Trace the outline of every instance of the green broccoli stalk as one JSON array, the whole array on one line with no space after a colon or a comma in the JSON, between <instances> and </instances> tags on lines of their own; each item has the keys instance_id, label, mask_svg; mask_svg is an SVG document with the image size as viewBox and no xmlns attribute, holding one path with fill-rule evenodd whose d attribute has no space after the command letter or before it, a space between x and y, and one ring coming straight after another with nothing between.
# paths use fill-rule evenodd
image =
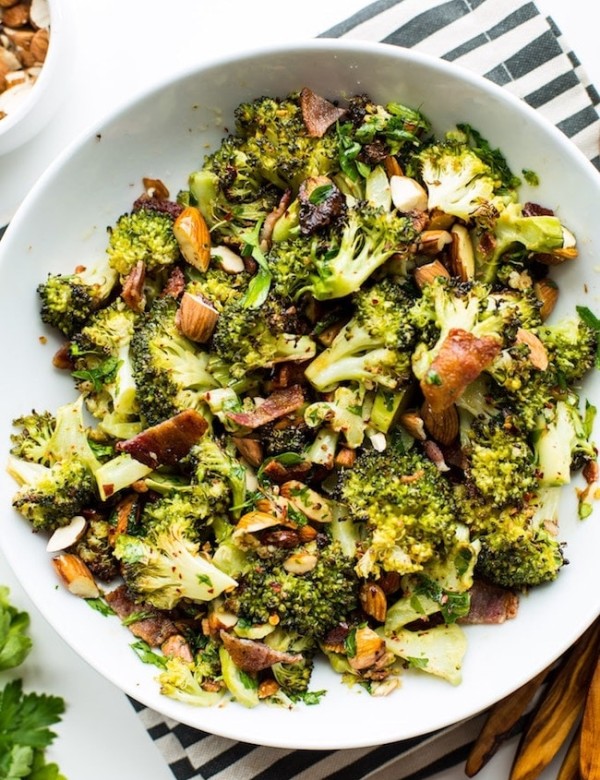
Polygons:
<instances>
[{"instance_id":1,"label":"green broccoli stalk","mask_svg":"<svg viewBox=\"0 0 600 780\"><path fill-rule=\"evenodd\" d=\"M37 292L41 301L40 317L43 322L57 329L69 338L79 331L93 312L105 304L116 289L119 279L118 275L106 259L91 266L78 269L74 274L49 274L47 280L38 285Z\"/></svg>"},{"instance_id":2,"label":"green broccoli stalk","mask_svg":"<svg viewBox=\"0 0 600 780\"><path fill-rule=\"evenodd\" d=\"M325 392L333 389L342 382L356 382L366 387L383 386L394 390L407 382L411 375L410 351L415 335L409 316L412 301L402 287L389 280L384 280L367 289L362 290L354 295L355 312L352 318L339 332L329 347L324 350L309 364L304 375L318 391Z\"/></svg>"},{"instance_id":3,"label":"green broccoli stalk","mask_svg":"<svg viewBox=\"0 0 600 780\"><path fill-rule=\"evenodd\" d=\"M361 446L365 437L366 423L362 415L363 393L346 387L340 387L335 390L331 401L318 401L305 408L304 419L309 428L319 428L324 427L337 434L342 434L348 447L355 449Z\"/></svg>"},{"instance_id":4,"label":"green broccoli stalk","mask_svg":"<svg viewBox=\"0 0 600 780\"><path fill-rule=\"evenodd\" d=\"M236 581L217 568L201 551L198 543L192 541L194 533L189 521L181 517L175 517L168 526L159 525L144 537L121 534L117 537L114 554L121 563L124 580L132 592L141 600L161 609L171 609L183 599L199 602L211 601L225 590L237 586Z\"/></svg>"}]
</instances>

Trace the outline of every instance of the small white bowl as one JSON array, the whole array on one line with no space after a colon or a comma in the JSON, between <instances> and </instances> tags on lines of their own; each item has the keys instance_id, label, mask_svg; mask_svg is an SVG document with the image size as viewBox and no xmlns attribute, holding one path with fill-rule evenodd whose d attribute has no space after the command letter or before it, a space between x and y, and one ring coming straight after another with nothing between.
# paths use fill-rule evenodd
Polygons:
<instances>
[{"instance_id":1,"label":"small white bowl","mask_svg":"<svg viewBox=\"0 0 600 780\"><path fill-rule=\"evenodd\" d=\"M50 14L50 36L48 52L40 73L33 87L18 106L0 121L0 155L10 152L33 138L53 116L66 92L65 86L68 73L68 57L69 37L66 30L67 22L61 0L47 0Z\"/></svg>"}]
</instances>

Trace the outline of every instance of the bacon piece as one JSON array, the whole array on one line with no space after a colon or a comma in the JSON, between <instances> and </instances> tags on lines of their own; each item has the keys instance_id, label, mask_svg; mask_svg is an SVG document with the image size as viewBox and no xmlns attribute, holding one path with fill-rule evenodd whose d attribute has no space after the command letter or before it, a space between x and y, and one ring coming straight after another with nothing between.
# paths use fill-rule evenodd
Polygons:
<instances>
[{"instance_id":1,"label":"bacon piece","mask_svg":"<svg viewBox=\"0 0 600 780\"><path fill-rule=\"evenodd\" d=\"M236 667L250 673L255 673L270 667L276 663L296 663L303 660L303 656L298 653L288 653L275 650L263 643L237 637L221 629L220 636L224 646L230 655Z\"/></svg>"},{"instance_id":2,"label":"bacon piece","mask_svg":"<svg viewBox=\"0 0 600 780\"><path fill-rule=\"evenodd\" d=\"M292 479L302 480L312 470L312 463L309 461L303 461L299 463L291 465L285 465L275 459L270 461L263 469L263 473L272 481L281 484Z\"/></svg>"},{"instance_id":3,"label":"bacon piece","mask_svg":"<svg viewBox=\"0 0 600 780\"><path fill-rule=\"evenodd\" d=\"M138 614L143 615L142 619L130 623L128 627L133 634L148 643L151 647L160 647L170 637L180 633L174 622L150 605L136 603L125 585L120 585L114 590L105 594L106 601L122 621L129 619L133 615Z\"/></svg>"},{"instance_id":4,"label":"bacon piece","mask_svg":"<svg viewBox=\"0 0 600 780\"><path fill-rule=\"evenodd\" d=\"M162 465L171 466L175 465L188 454L193 445L197 443L207 430L208 424L202 415L195 410L189 409L145 430L128 440L117 443L116 447L117 451L127 453L137 460L152 468Z\"/></svg>"},{"instance_id":5,"label":"bacon piece","mask_svg":"<svg viewBox=\"0 0 600 780\"><path fill-rule=\"evenodd\" d=\"M475 580L470 591L470 608L467 615L459 619L459 623L472 624L499 624L517 616L519 601L518 595L507 589L481 581Z\"/></svg>"},{"instance_id":6,"label":"bacon piece","mask_svg":"<svg viewBox=\"0 0 600 780\"><path fill-rule=\"evenodd\" d=\"M340 108L318 95L308 88L303 88L300 94L300 105L304 123L310 137L315 137L320 138L327 132L328 128L346 114L345 109Z\"/></svg>"},{"instance_id":7,"label":"bacon piece","mask_svg":"<svg viewBox=\"0 0 600 780\"><path fill-rule=\"evenodd\" d=\"M302 388L297 384L290 387L275 391L256 409L252 412L231 412L227 414L230 419L239 425L247 428L254 429L274 420L282 417L300 408L304 402L304 394Z\"/></svg>"},{"instance_id":8,"label":"bacon piece","mask_svg":"<svg viewBox=\"0 0 600 780\"><path fill-rule=\"evenodd\" d=\"M133 204L133 211L138 211L141 209L146 209L166 214L170 216L175 220L183 210L183 206L177 202L155 196L150 196L144 192Z\"/></svg>"},{"instance_id":9,"label":"bacon piece","mask_svg":"<svg viewBox=\"0 0 600 780\"><path fill-rule=\"evenodd\" d=\"M130 272L124 281L121 296L128 307L135 312L140 312L144 310L146 301L143 289L146 272L146 267L144 262L140 260Z\"/></svg>"},{"instance_id":10,"label":"bacon piece","mask_svg":"<svg viewBox=\"0 0 600 780\"><path fill-rule=\"evenodd\" d=\"M165 656L173 658L179 658L186 663L193 663L194 658L189 644L181 634L172 634L161 646L161 650Z\"/></svg>"},{"instance_id":11,"label":"bacon piece","mask_svg":"<svg viewBox=\"0 0 600 780\"><path fill-rule=\"evenodd\" d=\"M161 296L171 296L178 299L183 293L185 289L186 283L184 274L182 270L179 266L175 266L170 273L166 283L161 292Z\"/></svg>"},{"instance_id":12,"label":"bacon piece","mask_svg":"<svg viewBox=\"0 0 600 780\"><path fill-rule=\"evenodd\" d=\"M460 329L451 329L425 376L420 383L423 393L433 412L441 412L450 407L461 395L468 385L476 379L486 367L490 365L501 349L500 341L490 336L479 338L467 331Z\"/></svg>"}]
</instances>

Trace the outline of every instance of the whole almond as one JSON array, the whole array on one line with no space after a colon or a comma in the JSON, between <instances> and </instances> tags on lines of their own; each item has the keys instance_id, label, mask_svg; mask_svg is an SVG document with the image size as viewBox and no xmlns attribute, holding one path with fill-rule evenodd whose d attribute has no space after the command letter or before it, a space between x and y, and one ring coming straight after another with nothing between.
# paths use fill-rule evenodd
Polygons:
<instances>
[{"instance_id":1,"label":"whole almond","mask_svg":"<svg viewBox=\"0 0 600 780\"><path fill-rule=\"evenodd\" d=\"M23 27L29 23L29 5L24 3L18 3L3 10L2 19L4 25L11 28L18 28Z\"/></svg>"},{"instance_id":2,"label":"whole almond","mask_svg":"<svg viewBox=\"0 0 600 780\"><path fill-rule=\"evenodd\" d=\"M434 412L428 403L424 403L421 408L421 415L425 427L434 440L443 445L448 445L452 443L459 433L459 419L457 410L455 405L451 405L442 411L438 412Z\"/></svg>"},{"instance_id":3,"label":"whole almond","mask_svg":"<svg viewBox=\"0 0 600 780\"><path fill-rule=\"evenodd\" d=\"M17 4L18 0L0 0L0 8L6 9Z\"/></svg>"},{"instance_id":4,"label":"whole almond","mask_svg":"<svg viewBox=\"0 0 600 780\"><path fill-rule=\"evenodd\" d=\"M44 62L47 54L49 42L49 34L47 29L40 29L34 34L30 44L30 51L35 61L40 63Z\"/></svg>"}]
</instances>

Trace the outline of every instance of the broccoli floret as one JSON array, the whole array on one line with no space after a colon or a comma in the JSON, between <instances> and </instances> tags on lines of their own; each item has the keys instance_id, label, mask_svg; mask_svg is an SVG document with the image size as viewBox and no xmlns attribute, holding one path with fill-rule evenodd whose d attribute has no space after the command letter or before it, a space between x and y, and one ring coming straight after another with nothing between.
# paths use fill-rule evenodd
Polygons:
<instances>
[{"instance_id":1,"label":"broccoli floret","mask_svg":"<svg viewBox=\"0 0 600 780\"><path fill-rule=\"evenodd\" d=\"M524 500L526 496L537 488L538 482L534 454L526 437L513 429L499 417L495 417L490 420L482 419L475 419L466 436L466 445L462 446L468 462L466 470L467 481L473 484L477 491L495 506L503 506L507 504L518 504Z\"/></svg>"},{"instance_id":2,"label":"broccoli floret","mask_svg":"<svg viewBox=\"0 0 600 780\"><path fill-rule=\"evenodd\" d=\"M446 558L453 547L456 533L456 513L450 484L431 461L415 449L404 452L399 439L391 440L385 452L364 449L360 452L353 468L341 471L336 497L348 510L356 520L365 521L368 538L364 545L364 553L357 563L357 571L362 577L379 576L387 570L405 574L421 571L431 561Z\"/></svg>"},{"instance_id":3,"label":"broccoli floret","mask_svg":"<svg viewBox=\"0 0 600 780\"><path fill-rule=\"evenodd\" d=\"M236 132L243 140L242 148L251 160L263 180L272 183L281 190L291 189L296 193L301 182L312 176L327 174L338 169L338 147L335 133L330 131L320 138L311 136L305 125L298 94L294 93L282 99L263 97L253 101L241 104L235 109Z\"/></svg>"},{"instance_id":4,"label":"broccoli floret","mask_svg":"<svg viewBox=\"0 0 600 780\"><path fill-rule=\"evenodd\" d=\"M475 256L475 267L476 277L487 283L493 282L496 278L499 262L503 255L516 246L528 253L547 253L552 254L570 245L573 240L572 234L563 227L559 218L552 215L537 215L527 216L523 214L523 205L518 203L510 203L488 222L477 225L471 232Z\"/></svg>"},{"instance_id":5,"label":"broccoli floret","mask_svg":"<svg viewBox=\"0 0 600 780\"><path fill-rule=\"evenodd\" d=\"M580 382L587 373L596 365L598 348L598 331L594 328L578 312L564 317L555 323L544 325L537 330L537 334L543 343L548 353L549 361L563 383L570 385Z\"/></svg>"},{"instance_id":6,"label":"broccoli floret","mask_svg":"<svg viewBox=\"0 0 600 780\"><path fill-rule=\"evenodd\" d=\"M307 360L313 357L317 348L311 337L298 332L297 322L288 322L287 312L292 304L270 295L261 306L256 308L247 307L243 299L232 301L225 306L217 324L213 337L213 347L220 358L229 365L231 374L236 379L242 378L249 372L269 368L281 361Z\"/></svg>"},{"instance_id":7,"label":"broccoli floret","mask_svg":"<svg viewBox=\"0 0 600 780\"><path fill-rule=\"evenodd\" d=\"M409 313L413 302L402 286L389 280L384 280L368 288L362 289L353 296L355 310L352 319L342 328L329 347L320 353L307 368L305 374L315 388L322 392L331 390L342 382L357 382L369 388L379 385L394 389L407 382L411 375L410 348L415 340L415 332L410 322Z\"/></svg>"},{"instance_id":8,"label":"broccoli floret","mask_svg":"<svg viewBox=\"0 0 600 780\"><path fill-rule=\"evenodd\" d=\"M374 207L364 202L348 209L344 220L329 231L326 249L315 257L315 270L308 288L317 301L340 298L358 291L374 272L396 253L407 249L415 240L417 235L411 219L380 207Z\"/></svg>"},{"instance_id":9,"label":"broccoli floret","mask_svg":"<svg viewBox=\"0 0 600 780\"><path fill-rule=\"evenodd\" d=\"M254 623L267 623L270 619L279 618L279 627L306 637L321 638L331 629L341 622L347 622L358 605L357 598L357 578L353 568L354 561L342 554L339 545L334 542L323 547L312 545L308 551L317 557L316 566L302 575L287 571L280 555L264 559L251 552L251 566L240 580L240 587L234 597L239 617Z\"/></svg>"},{"instance_id":10,"label":"broccoli floret","mask_svg":"<svg viewBox=\"0 0 600 780\"><path fill-rule=\"evenodd\" d=\"M96 500L97 495L95 479L88 466L80 457L74 455L47 466L10 457L7 472L21 485L13 497L12 506L31 523L34 530L54 531L59 526L67 525L73 517Z\"/></svg>"},{"instance_id":11,"label":"broccoli floret","mask_svg":"<svg viewBox=\"0 0 600 780\"><path fill-rule=\"evenodd\" d=\"M218 684L206 685L207 681L203 673L202 666L194 663L187 663L179 657L167 658L165 670L160 673L158 680L161 694L193 706L215 706L226 692L224 686Z\"/></svg>"},{"instance_id":12,"label":"broccoli floret","mask_svg":"<svg viewBox=\"0 0 600 780\"><path fill-rule=\"evenodd\" d=\"M127 534L118 535L115 545L114 555L121 563L123 577L130 590L141 600L160 609L171 609L183 599L199 602L211 601L225 590L236 586L237 582L217 568L201 550L199 544L194 541L195 530L191 522L181 517L174 517L168 525L159 524L144 537Z\"/></svg>"},{"instance_id":13,"label":"broccoli floret","mask_svg":"<svg viewBox=\"0 0 600 780\"><path fill-rule=\"evenodd\" d=\"M195 295L199 295L210 302L217 311L221 312L227 303L242 297L248 284L249 276L245 273L231 274L211 265L204 274L194 274L186 287L187 292Z\"/></svg>"},{"instance_id":14,"label":"broccoli floret","mask_svg":"<svg viewBox=\"0 0 600 780\"><path fill-rule=\"evenodd\" d=\"M83 537L77 541L72 550L88 567L93 574L104 582L110 582L118 576L120 570L118 562L113 554L113 547L110 540L113 527L109 521L101 517L93 517L89 521Z\"/></svg>"},{"instance_id":15,"label":"broccoli floret","mask_svg":"<svg viewBox=\"0 0 600 780\"><path fill-rule=\"evenodd\" d=\"M209 355L180 333L176 323L178 307L177 301L171 295L156 299L136 328L131 341L131 357L140 413L148 425L154 425L188 408L203 408L202 394L207 390L218 387L219 383L211 371Z\"/></svg>"},{"instance_id":16,"label":"broccoli floret","mask_svg":"<svg viewBox=\"0 0 600 780\"><path fill-rule=\"evenodd\" d=\"M50 411L37 412L33 410L29 413L13 420L13 426L21 430L17 433L11 434L11 454L17 458L44 465L50 465L52 461L52 455L48 451L48 443L52 437L56 426L56 418Z\"/></svg>"},{"instance_id":17,"label":"broccoli floret","mask_svg":"<svg viewBox=\"0 0 600 780\"><path fill-rule=\"evenodd\" d=\"M147 272L151 275L174 264L180 257L179 246L173 232L173 218L168 214L149 209L142 209L124 214L119 218L114 226L109 228L109 238L107 250L110 266L123 278L127 277L139 262L143 262Z\"/></svg>"},{"instance_id":18,"label":"broccoli floret","mask_svg":"<svg viewBox=\"0 0 600 780\"><path fill-rule=\"evenodd\" d=\"M37 292L41 301L40 317L43 322L57 329L69 338L79 331L93 312L105 304L117 287L119 278L115 270L109 266L108 259L87 268L83 267L72 274L49 274L46 281L38 285Z\"/></svg>"},{"instance_id":19,"label":"broccoli floret","mask_svg":"<svg viewBox=\"0 0 600 780\"><path fill-rule=\"evenodd\" d=\"M297 419L286 417L261 427L258 432L267 456L273 456L291 452L300 454L311 440L311 430L304 421L303 416Z\"/></svg>"},{"instance_id":20,"label":"broccoli floret","mask_svg":"<svg viewBox=\"0 0 600 780\"><path fill-rule=\"evenodd\" d=\"M362 415L363 393L347 387L340 387L335 390L331 401L318 401L310 405L305 409L304 418L307 425L311 428L325 428L337 435L342 434L348 447L355 449L362 445L367 424Z\"/></svg>"},{"instance_id":21,"label":"broccoli floret","mask_svg":"<svg viewBox=\"0 0 600 780\"><path fill-rule=\"evenodd\" d=\"M206 434L190 451L189 460L194 476L194 481L202 486L208 484L211 478L220 477L228 483L231 494L231 512L234 517L238 517L246 499L246 470L242 464L237 458L233 446L227 443L221 445L211 434Z\"/></svg>"},{"instance_id":22,"label":"broccoli floret","mask_svg":"<svg viewBox=\"0 0 600 780\"><path fill-rule=\"evenodd\" d=\"M118 300L110 305L93 314L81 331L72 338L69 348L69 352L74 364L73 376L76 380L77 389L84 394L87 408L97 418L101 420L109 414L126 422L131 416L136 417L138 412L136 396L136 390L130 356L130 345L138 315L129 308L122 301Z\"/></svg>"}]
</instances>

